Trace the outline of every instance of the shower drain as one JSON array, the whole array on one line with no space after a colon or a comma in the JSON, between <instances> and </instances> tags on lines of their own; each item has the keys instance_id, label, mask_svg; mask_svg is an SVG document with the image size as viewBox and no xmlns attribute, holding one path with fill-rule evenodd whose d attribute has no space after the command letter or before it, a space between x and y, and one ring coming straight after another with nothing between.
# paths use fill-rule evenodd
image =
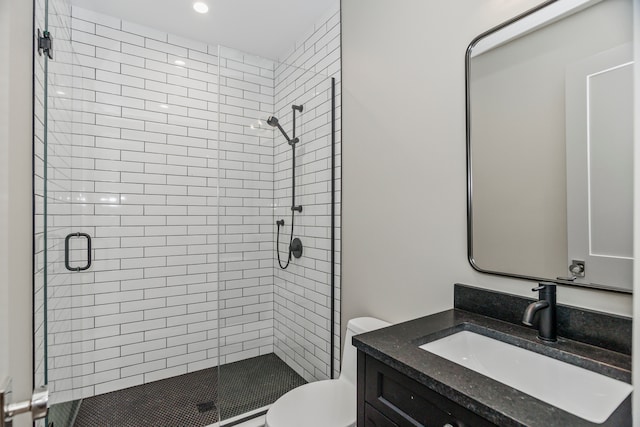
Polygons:
<instances>
[{"instance_id":1,"label":"shower drain","mask_svg":"<svg viewBox=\"0 0 640 427\"><path fill-rule=\"evenodd\" d=\"M201 413L208 412L216 409L215 403L212 401L208 401L210 402L206 402L197 404L198 411Z\"/></svg>"}]
</instances>

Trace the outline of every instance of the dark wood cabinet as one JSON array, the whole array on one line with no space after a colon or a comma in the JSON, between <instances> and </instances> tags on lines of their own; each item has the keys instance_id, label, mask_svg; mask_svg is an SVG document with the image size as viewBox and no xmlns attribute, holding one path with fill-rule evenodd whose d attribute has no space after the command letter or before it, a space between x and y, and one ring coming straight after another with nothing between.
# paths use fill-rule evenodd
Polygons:
<instances>
[{"instance_id":1,"label":"dark wood cabinet","mask_svg":"<svg viewBox=\"0 0 640 427\"><path fill-rule=\"evenodd\" d=\"M357 400L358 406L357 427L414 427L418 426L433 427L494 427L494 424L446 398L387 365L359 351L358 356L358 371Z\"/></svg>"},{"instance_id":2,"label":"dark wood cabinet","mask_svg":"<svg viewBox=\"0 0 640 427\"><path fill-rule=\"evenodd\" d=\"M370 405L365 403L364 406L364 415L365 421L364 425L374 427L398 427L398 425L389 419Z\"/></svg>"}]
</instances>

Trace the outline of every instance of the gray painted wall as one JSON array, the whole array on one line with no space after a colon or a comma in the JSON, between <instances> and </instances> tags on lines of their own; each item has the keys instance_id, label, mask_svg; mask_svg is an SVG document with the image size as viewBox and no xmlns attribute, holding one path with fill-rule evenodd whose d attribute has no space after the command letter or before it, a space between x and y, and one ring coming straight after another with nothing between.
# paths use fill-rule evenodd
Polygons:
<instances>
[{"instance_id":1,"label":"gray painted wall","mask_svg":"<svg viewBox=\"0 0 640 427\"><path fill-rule=\"evenodd\" d=\"M24 0L7 0L0 3L0 36L2 50L5 54L5 59L0 66L0 153L0 273L0 371L0 378L8 374L14 378L13 387L13 400L28 399L31 394L32 371L31 362L31 290L31 224L31 157L32 111L31 107L32 41L32 3ZM16 418L14 426L25 427L31 425L28 415Z\"/></svg>"}]
</instances>

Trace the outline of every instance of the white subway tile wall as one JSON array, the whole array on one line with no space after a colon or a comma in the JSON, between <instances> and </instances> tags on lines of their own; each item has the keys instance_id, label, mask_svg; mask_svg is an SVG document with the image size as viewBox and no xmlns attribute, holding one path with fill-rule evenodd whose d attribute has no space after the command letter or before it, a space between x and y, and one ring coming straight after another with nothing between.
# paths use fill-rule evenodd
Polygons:
<instances>
[{"instance_id":1,"label":"white subway tile wall","mask_svg":"<svg viewBox=\"0 0 640 427\"><path fill-rule=\"evenodd\" d=\"M56 118L52 133L57 136L59 156L49 156L49 198L60 203L49 203L49 230L85 232L93 236L93 264L89 271L73 273L58 271L61 280L49 283L49 380L53 403L82 398L275 351L307 379L326 378L329 373L329 236L330 142L328 118L330 113L327 72L340 76L334 62L325 63L316 54L314 62L301 63L293 57L306 42L296 43L291 64L312 68L316 72L296 82L297 69L230 49L188 40L74 6L71 19L73 52L62 50L55 59L61 69L55 76L65 95L50 99L50 116ZM274 265L275 230L274 205L282 205L287 186L284 146L263 123L268 116L283 109L282 102L297 97L310 106L301 117L300 174L299 194L306 210L300 217L306 249L305 257L294 261L285 285ZM328 35L306 43L306 49L330 54L337 10L316 26ZM295 319L277 320L285 345L274 349L274 317L289 315L284 309L297 313ZM74 266L83 264L87 255L81 239L74 239L71 254ZM61 269L62 246L49 244L48 259L58 261L50 270ZM278 287L300 294L299 298L282 292ZM274 304L274 298L291 299Z\"/></svg>"},{"instance_id":2,"label":"white subway tile wall","mask_svg":"<svg viewBox=\"0 0 640 427\"><path fill-rule=\"evenodd\" d=\"M331 295L331 77L336 78L336 147L335 163L336 167L336 246L334 348L334 375L339 374L340 350L340 194L341 161L340 118L340 20L338 4L287 52L275 70L275 112L288 133L292 127L292 104L303 105L303 112L296 115L296 135L301 139L296 148L296 205L303 205L303 212L295 216L294 236L301 239L304 247L303 258L295 259L285 271L275 263L275 352L308 381L330 378ZM279 252L286 263L291 223L291 148L277 133L275 139L274 195L276 219L285 219L285 226L281 231Z\"/></svg>"}]
</instances>

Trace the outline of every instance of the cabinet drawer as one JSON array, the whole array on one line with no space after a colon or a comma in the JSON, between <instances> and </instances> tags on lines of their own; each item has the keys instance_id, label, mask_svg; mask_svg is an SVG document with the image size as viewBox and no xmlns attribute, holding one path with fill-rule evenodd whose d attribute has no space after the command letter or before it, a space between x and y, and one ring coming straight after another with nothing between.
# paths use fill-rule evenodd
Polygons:
<instances>
[{"instance_id":1,"label":"cabinet drawer","mask_svg":"<svg viewBox=\"0 0 640 427\"><path fill-rule=\"evenodd\" d=\"M454 427L490 427L495 425L485 419L431 390L401 373L371 357L366 356L364 400L375 409L388 418L399 427L410 426L441 427L447 425Z\"/></svg>"},{"instance_id":2,"label":"cabinet drawer","mask_svg":"<svg viewBox=\"0 0 640 427\"><path fill-rule=\"evenodd\" d=\"M366 403L364 412L365 416L365 427L398 427L398 425L390 420L385 416L375 409Z\"/></svg>"}]
</instances>

